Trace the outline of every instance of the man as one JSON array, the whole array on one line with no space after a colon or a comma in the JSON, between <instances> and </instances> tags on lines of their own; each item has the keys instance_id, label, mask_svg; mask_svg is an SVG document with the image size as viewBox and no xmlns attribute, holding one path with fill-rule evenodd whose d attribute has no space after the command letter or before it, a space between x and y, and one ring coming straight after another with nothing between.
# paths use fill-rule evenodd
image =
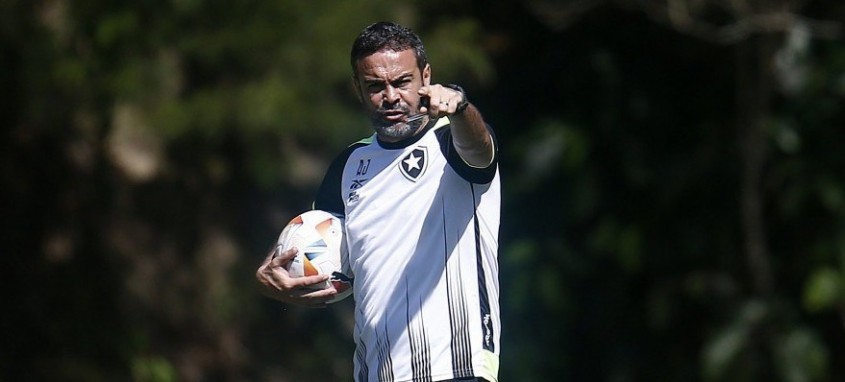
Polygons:
<instances>
[{"instance_id":1,"label":"man","mask_svg":"<svg viewBox=\"0 0 845 382\"><path fill-rule=\"evenodd\" d=\"M431 84L432 72L420 39L408 29L393 23L380 22L365 28L352 45L351 60L355 90L375 129L374 136L351 145L330 164L313 206L345 218L345 237L354 278L356 355L355 360L355 381L497 381L500 330L497 253L500 210L500 191L497 150L492 132L459 86ZM277 256L269 255L256 274L265 295L284 302L303 305L321 305L337 291L330 289L315 291L303 288L326 280L329 276L291 277L284 269L297 252L293 248Z\"/></svg>"}]
</instances>

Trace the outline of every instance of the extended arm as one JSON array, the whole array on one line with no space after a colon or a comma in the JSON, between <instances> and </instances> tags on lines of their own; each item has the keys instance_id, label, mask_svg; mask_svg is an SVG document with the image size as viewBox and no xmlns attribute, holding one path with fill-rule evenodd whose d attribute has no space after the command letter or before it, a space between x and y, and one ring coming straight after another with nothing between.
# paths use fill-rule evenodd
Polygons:
<instances>
[{"instance_id":1,"label":"extended arm","mask_svg":"<svg viewBox=\"0 0 845 382\"><path fill-rule=\"evenodd\" d=\"M429 107L422 107L420 112L427 112L432 118L448 117L452 124L452 133L455 149L463 160L471 166L482 168L491 164L494 158L494 149L493 140L478 109L467 101L465 93L459 88L435 84L429 86L425 86L420 89L419 94L429 98Z\"/></svg>"}]
</instances>

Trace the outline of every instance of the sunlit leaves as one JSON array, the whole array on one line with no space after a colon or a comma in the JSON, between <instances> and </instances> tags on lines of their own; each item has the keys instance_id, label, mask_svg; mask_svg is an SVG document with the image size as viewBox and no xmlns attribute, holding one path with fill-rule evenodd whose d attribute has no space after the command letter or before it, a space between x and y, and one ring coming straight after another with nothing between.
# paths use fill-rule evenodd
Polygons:
<instances>
[{"instance_id":1,"label":"sunlit leaves","mask_svg":"<svg viewBox=\"0 0 845 382\"><path fill-rule=\"evenodd\" d=\"M804 288L803 298L803 302L806 309L811 312L816 312L841 306L845 303L845 278L840 270L825 267L815 270L810 276Z\"/></svg>"},{"instance_id":2,"label":"sunlit leaves","mask_svg":"<svg viewBox=\"0 0 845 382\"><path fill-rule=\"evenodd\" d=\"M793 325L787 321L771 302L751 300L746 302L727 325L719 329L710 339L703 349L702 358L703 378L708 381L741 380L754 380L756 375L778 375L778 380L795 382L823 380L828 368L829 357L828 350L812 329L799 325ZM771 351L772 360L768 360L760 355L761 348Z\"/></svg>"},{"instance_id":3,"label":"sunlit leaves","mask_svg":"<svg viewBox=\"0 0 845 382\"><path fill-rule=\"evenodd\" d=\"M805 382L826 380L830 358L829 352L825 345L812 329L804 327L797 327L782 335L778 336L775 342L776 347L774 353L776 360L775 364L781 380L791 382Z\"/></svg>"},{"instance_id":4,"label":"sunlit leaves","mask_svg":"<svg viewBox=\"0 0 845 382\"><path fill-rule=\"evenodd\" d=\"M746 303L727 326L719 329L710 339L703 351L702 367L704 372L705 380L712 381L724 380L731 375L736 376L738 371L749 365L743 365L741 356L753 346L752 339L753 333L770 312L770 308L763 302L753 300Z\"/></svg>"},{"instance_id":5,"label":"sunlit leaves","mask_svg":"<svg viewBox=\"0 0 845 382\"><path fill-rule=\"evenodd\" d=\"M155 382L174 382L179 380L172 364L166 359L162 357L152 356L148 357L139 357L133 360L132 367L132 376L134 381Z\"/></svg>"}]
</instances>

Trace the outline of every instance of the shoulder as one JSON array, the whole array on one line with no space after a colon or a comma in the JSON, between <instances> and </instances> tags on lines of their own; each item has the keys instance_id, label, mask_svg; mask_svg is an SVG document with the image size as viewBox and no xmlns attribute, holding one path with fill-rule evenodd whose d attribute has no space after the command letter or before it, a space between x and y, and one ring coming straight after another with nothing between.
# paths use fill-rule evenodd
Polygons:
<instances>
[{"instance_id":1,"label":"shoulder","mask_svg":"<svg viewBox=\"0 0 845 382\"><path fill-rule=\"evenodd\" d=\"M353 153L359 149L371 146L375 137L371 136L352 144L343 150L333 159L326 172L317 193L314 203L314 208L329 211L339 215L343 215L343 202L340 196L340 191L343 173Z\"/></svg>"},{"instance_id":2,"label":"shoulder","mask_svg":"<svg viewBox=\"0 0 845 382\"><path fill-rule=\"evenodd\" d=\"M356 150L372 146L374 142L374 136L370 136L354 143L348 146L334 157L327 171L327 174L331 173L334 171L342 171L352 155Z\"/></svg>"}]
</instances>

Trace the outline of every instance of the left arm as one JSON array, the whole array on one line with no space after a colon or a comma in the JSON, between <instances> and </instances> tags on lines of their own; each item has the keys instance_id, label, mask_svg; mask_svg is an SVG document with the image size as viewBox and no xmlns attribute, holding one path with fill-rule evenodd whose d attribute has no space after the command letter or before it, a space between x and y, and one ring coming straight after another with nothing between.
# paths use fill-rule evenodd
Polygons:
<instances>
[{"instance_id":1,"label":"left arm","mask_svg":"<svg viewBox=\"0 0 845 382\"><path fill-rule=\"evenodd\" d=\"M466 100L466 96L463 91L445 86L435 84L422 87L419 91L420 95L429 98L429 108L422 107L421 112L426 112L433 118L448 117L452 124L452 135L455 148L460 157L470 166L484 168L491 164L494 158L494 149L493 140L478 109Z\"/></svg>"}]
</instances>

